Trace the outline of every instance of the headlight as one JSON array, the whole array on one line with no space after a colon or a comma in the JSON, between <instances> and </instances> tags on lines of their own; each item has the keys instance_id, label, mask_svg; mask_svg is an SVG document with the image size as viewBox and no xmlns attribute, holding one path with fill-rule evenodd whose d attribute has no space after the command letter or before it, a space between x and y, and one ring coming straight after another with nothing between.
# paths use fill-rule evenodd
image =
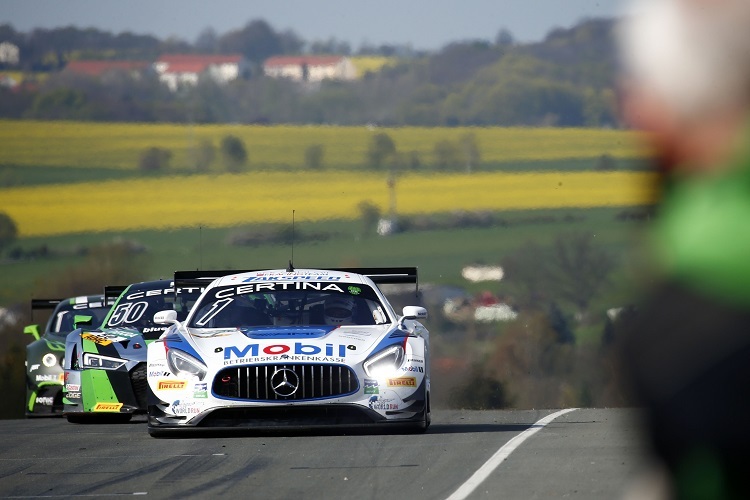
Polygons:
<instances>
[{"instance_id":1,"label":"headlight","mask_svg":"<svg viewBox=\"0 0 750 500\"><path fill-rule=\"evenodd\" d=\"M84 353L83 358L83 367L86 368L102 369L107 370L115 370L126 364L126 360L88 353Z\"/></svg>"},{"instance_id":2,"label":"headlight","mask_svg":"<svg viewBox=\"0 0 750 500\"><path fill-rule=\"evenodd\" d=\"M49 367L50 368L56 365L57 363L57 359L55 355L51 353L47 353L43 356L42 360L42 364L43 363L45 367Z\"/></svg>"},{"instance_id":3,"label":"headlight","mask_svg":"<svg viewBox=\"0 0 750 500\"><path fill-rule=\"evenodd\" d=\"M397 344L389 347L372 356L362 364L367 375L373 378L379 378L391 375L400 367L404 359L404 350L402 344Z\"/></svg>"},{"instance_id":4,"label":"headlight","mask_svg":"<svg viewBox=\"0 0 750 500\"><path fill-rule=\"evenodd\" d=\"M206 374L207 369L205 365L200 361L186 352L176 349L169 349L167 352L167 364L171 371L176 375L187 374L195 376L202 381Z\"/></svg>"}]
</instances>

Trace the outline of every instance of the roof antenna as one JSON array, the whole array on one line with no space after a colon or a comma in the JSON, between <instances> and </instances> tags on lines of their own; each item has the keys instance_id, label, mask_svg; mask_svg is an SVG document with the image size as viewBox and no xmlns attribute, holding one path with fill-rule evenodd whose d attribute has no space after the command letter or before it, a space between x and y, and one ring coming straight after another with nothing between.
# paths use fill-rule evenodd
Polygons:
<instances>
[{"instance_id":1,"label":"roof antenna","mask_svg":"<svg viewBox=\"0 0 750 500\"><path fill-rule=\"evenodd\" d=\"M293 210L292 213L292 231L291 254L291 258L288 265L287 272L293 272L294 270L293 262L294 254L294 250L295 228L295 210Z\"/></svg>"}]
</instances>

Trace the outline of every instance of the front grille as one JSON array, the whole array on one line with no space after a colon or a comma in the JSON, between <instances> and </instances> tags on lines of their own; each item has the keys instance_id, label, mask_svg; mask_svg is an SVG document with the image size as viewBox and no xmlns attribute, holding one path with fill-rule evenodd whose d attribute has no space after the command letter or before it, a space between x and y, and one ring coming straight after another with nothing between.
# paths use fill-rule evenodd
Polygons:
<instances>
[{"instance_id":1,"label":"front grille","mask_svg":"<svg viewBox=\"0 0 750 500\"><path fill-rule=\"evenodd\" d=\"M214 379L212 390L217 397L262 401L306 400L336 397L354 393L360 388L356 376L349 367L342 365L318 364L272 364L268 365L244 366L222 369Z\"/></svg>"},{"instance_id":2,"label":"front grille","mask_svg":"<svg viewBox=\"0 0 750 500\"><path fill-rule=\"evenodd\" d=\"M139 363L129 374L134 395L139 409L147 409L147 391L148 387L146 363Z\"/></svg>"}]
</instances>

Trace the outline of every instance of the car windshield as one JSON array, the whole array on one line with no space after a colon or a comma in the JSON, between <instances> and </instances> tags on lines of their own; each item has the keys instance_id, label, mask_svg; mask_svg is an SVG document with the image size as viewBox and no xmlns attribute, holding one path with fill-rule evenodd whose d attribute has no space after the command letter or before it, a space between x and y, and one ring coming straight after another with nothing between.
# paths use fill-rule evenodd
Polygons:
<instances>
[{"instance_id":1,"label":"car windshield","mask_svg":"<svg viewBox=\"0 0 750 500\"><path fill-rule=\"evenodd\" d=\"M255 289L252 285L217 287L210 290L196 307L196 311L191 320L189 326L195 328L272 327L285 326L331 326L384 324L390 321L387 313L374 290L368 286L359 284L355 285L338 284L322 290L316 289L313 284L303 283L310 289L296 290L282 289L274 290L275 286L281 288L281 284L271 285L264 285L262 290Z\"/></svg>"},{"instance_id":2,"label":"car windshield","mask_svg":"<svg viewBox=\"0 0 750 500\"><path fill-rule=\"evenodd\" d=\"M147 328L157 327L163 331L162 325L156 325L153 321L154 314L163 310L176 310L178 320L182 321L186 318L191 306L195 303L200 294L200 288L180 288L176 291L169 281L155 282L141 283L130 286L118 300L106 322L105 328L131 328L143 331Z\"/></svg>"},{"instance_id":3,"label":"car windshield","mask_svg":"<svg viewBox=\"0 0 750 500\"><path fill-rule=\"evenodd\" d=\"M72 303L68 300L61 303L56 309L50 319L47 326L47 333L59 336L66 335L70 332L75 329L74 318L78 315L91 316L92 320L91 324L95 326L101 325L111 306L105 306L103 300L81 303Z\"/></svg>"}]
</instances>

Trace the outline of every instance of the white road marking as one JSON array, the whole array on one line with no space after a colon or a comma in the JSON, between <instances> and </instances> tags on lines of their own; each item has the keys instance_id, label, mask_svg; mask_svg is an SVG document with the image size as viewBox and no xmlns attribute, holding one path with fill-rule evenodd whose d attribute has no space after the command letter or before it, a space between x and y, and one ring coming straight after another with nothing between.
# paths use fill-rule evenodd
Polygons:
<instances>
[{"instance_id":1,"label":"white road marking","mask_svg":"<svg viewBox=\"0 0 750 500\"><path fill-rule=\"evenodd\" d=\"M119 496L145 496L149 494L146 492L135 492L131 493L114 493L108 494L104 493L88 494L57 495L46 495L24 496L8 496L2 498L9 499L36 499L59 498L81 498L92 497L97 498Z\"/></svg>"},{"instance_id":2,"label":"white road marking","mask_svg":"<svg viewBox=\"0 0 750 500\"><path fill-rule=\"evenodd\" d=\"M36 461L47 460L56 461L74 459L79 457L71 456L73 457L61 457L32 457L10 458L0 458L0 461ZM214 453L212 454L179 454L165 455L160 457L150 456L152 458L170 458L185 457L190 458L194 457L217 456L226 456L226 453ZM131 455L127 455L125 456L88 456L82 458L94 460L109 460L140 459L139 457L135 457Z\"/></svg>"},{"instance_id":3,"label":"white road marking","mask_svg":"<svg viewBox=\"0 0 750 500\"><path fill-rule=\"evenodd\" d=\"M551 414L541 419L524 431L513 438L504 445L489 459L463 484L453 493L445 500L464 500L505 460L509 457L512 452L521 445L524 441L532 436L558 417L578 409L576 408L569 408Z\"/></svg>"}]
</instances>

